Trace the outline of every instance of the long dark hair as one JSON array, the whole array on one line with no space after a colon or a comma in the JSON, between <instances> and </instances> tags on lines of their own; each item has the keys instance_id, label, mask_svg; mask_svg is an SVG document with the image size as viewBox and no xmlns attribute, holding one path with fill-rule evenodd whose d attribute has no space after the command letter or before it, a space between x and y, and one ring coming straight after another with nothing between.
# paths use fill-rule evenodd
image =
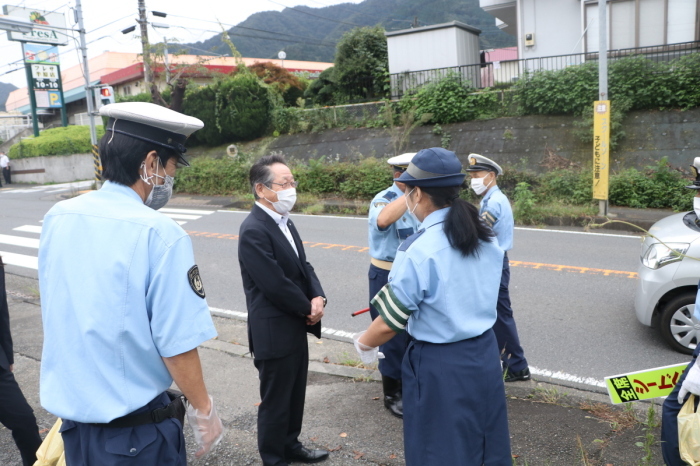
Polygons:
<instances>
[{"instance_id":1,"label":"long dark hair","mask_svg":"<svg viewBox=\"0 0 700 466\"><path fill-rule=\"evenodd\" d=\"M451 207L445 221L444 230L451 246L460 251L463 256L478 255L479 245L479 240L489 242L495 237L495 233L480 219L478 209L471 203L459 198L460 186L451 187L419 187L429 197L434 206L440 208Z\"/></svg>"}]
</instances>

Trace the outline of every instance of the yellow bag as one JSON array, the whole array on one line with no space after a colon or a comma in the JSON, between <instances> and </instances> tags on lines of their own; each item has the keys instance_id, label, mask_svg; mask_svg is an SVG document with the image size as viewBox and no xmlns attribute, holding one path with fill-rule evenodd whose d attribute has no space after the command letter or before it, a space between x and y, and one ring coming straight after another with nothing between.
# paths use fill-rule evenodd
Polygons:
<instances>
[{"instance_id":1,"label":"yellow bag","mask_svg":"<svg viewBox=\"0 0 700 466\"><path fill-rule=\"evenodd\" d=\"M34 466L66 466L64 450L64 446L61 434L59 431L63 421L59 418L58 419L45 438L37 451L37 460L34 464Z\"/></svg>"}]
</instances>

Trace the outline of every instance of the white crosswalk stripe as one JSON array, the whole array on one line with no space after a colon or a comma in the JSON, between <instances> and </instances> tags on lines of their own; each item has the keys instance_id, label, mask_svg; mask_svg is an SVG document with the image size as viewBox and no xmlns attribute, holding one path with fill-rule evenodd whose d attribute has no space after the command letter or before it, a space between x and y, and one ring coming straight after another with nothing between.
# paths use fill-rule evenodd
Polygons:
<instances>
[{"instance_id":1,"label":"white crosswalk stripe","mask_svg":"<svg viewBox=\"0 0 700 466\"><path fill-rule=\"evenodd\" d=\"M0 234L0 249L6 249L2 246L10 246L18 248L25 248L33 251L33 255L24 254L16 252L0 250L0 254L5 264L38 270L38 257L35 256L38 253L39 239L35 237ZM170 208L163 208L158 211L171 218L179 224L184 224L215 212L214 211ZM40 235L42 231L41 221L36 225L23 225L12 229L17 232Z\"/></svg>"},{"instance_id":2,"label":"white crosswalk stripe","mask_svg":"<svg viewBox=\"0 0 700 466\"><path fill-rule=\"evenodd\" d=\"M48 185L33 186L28 188L17 188L3 189L0 193L1 194L34 193L41 192L49 194L54 193L64 192L72 190L76 191L89 188L93 185L94 181L89 180L78 182L64 183Z\"/></svg>"}]
</instances>

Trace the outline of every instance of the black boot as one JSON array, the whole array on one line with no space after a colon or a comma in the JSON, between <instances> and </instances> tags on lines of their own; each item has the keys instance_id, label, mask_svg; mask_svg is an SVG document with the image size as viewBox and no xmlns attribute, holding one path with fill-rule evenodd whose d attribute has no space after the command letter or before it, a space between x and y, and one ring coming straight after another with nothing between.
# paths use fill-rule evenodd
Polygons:
<instances>
[{"instance_id":1,"label":"black boot","mask_svg":"<svg viewBox=\"0 0 700 466\"><path fill-rule=\"evenodd\" d=\"M391 413L393 415L399 418L403 418L402 395L402 381L382 375L382 381L384 397L384 405Z\"/></svg>"}]
</instances>

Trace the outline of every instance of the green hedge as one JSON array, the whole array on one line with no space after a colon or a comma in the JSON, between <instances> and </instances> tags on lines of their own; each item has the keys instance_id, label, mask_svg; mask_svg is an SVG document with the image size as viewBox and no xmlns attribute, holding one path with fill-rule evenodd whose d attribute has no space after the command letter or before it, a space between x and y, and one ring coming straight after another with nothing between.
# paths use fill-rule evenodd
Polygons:
<instances>
[{"instance_id":1,"label":"green hedge","mask_svg":"<svg viewBox=\"0 0 700 466\"><path fill-rule=\"evenodd\" d=\"M384 160L368 158L355 163L347 162L329 162L322 159L290 164L300 193L308 193L322 197L340 197L346 199L369 200L392 183L392 173ZM669 208L679 211L692 209L692 193L683 187L691 182L663 159L655 165L639 170L632 168L619 172L610 173L610 205L638 208ZM517 191L529 193L527 197L537 204L551 204L583 206L597 204L592 198L592 175L590 170L554 170L541 174L505 166L505 173L498 180L499 187L511 200L515 200ZM175 183L176 192L206 195L219 195L246 194L250 192L247 176L252 162L244 155L237 158L214 159L203 157L193 158L191 167L178 170ZM461 196L465 199L478 203L480 199L468 188L468 179Z\"/></svg>"},{"instance_id":2,"label":"green hedge","mask_svg":"<svg viewBox=\"0 0 700 466\"><path fill-rule=\"evenodd\" d=\"M15 159L44 156L56 156L78 154L91 153L90 131L88 126L68 126L63 127L48 129L41 132L38 138L25 139L11 147L8 154L10 158ZM104 133L104 129L101 125L97 127L97 133L98 141Z\"/></svg>"}]
</instances>

